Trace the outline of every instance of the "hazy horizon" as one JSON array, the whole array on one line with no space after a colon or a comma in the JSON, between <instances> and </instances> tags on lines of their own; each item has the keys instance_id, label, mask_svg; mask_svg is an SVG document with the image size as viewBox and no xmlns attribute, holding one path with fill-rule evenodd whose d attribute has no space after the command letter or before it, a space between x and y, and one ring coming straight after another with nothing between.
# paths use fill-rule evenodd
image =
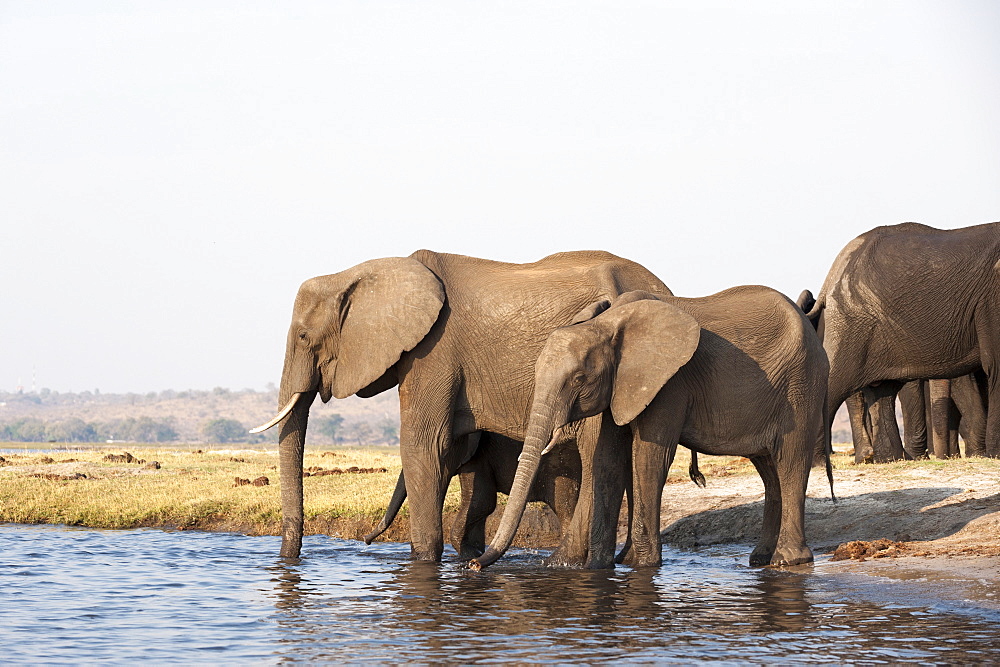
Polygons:
<instances>
[{"instance_id":1,"label":"hazy horizon","mask_svg":"<svg viewBox=\"0 0 1000 667\"><path fill-rule=\"evenodd\" d=\"M0 264L0 390L34 386L61 392L145 393L164 390L263 389L280 380L285 335L296 288L310 276L336 272L373 257L408 255L420 247L520 263L570 249L603 249L639 261L681 296L703 296L737 284L767 284L794 298L805 287L817 292L836 253L853 237L877 225L914 221L948 229L1000 220L1000 42L1000 4L993 2L695 2L399 3L89 2L8 0L0 5L0 185L4 257Z\"/></svg>"}]
</instances>

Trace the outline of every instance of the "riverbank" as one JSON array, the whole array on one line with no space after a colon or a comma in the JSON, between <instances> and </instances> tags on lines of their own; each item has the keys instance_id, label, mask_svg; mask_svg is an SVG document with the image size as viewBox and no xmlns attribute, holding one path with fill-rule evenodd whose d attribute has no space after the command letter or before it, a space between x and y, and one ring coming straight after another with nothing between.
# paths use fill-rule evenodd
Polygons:
<instances>
[{"instance_id":1,"label":"riverbank","mask_svg":"<svg viewBox=\"0 0 1000 667\"><path fill-rule=\"evenodd\" d=\"M971 600L1000 610L1000 460L975 458L967 459L915 461L856 466L846 453L835 454L834 487L838 502L831 501L825 470L813 469L806 504L806 539L817 555L817 572L865 575L890 583L894 581L917 581L923 589L942 599ZM743 474L709 480L708 487L701 490L673 475L665 490L661 523L665 543L680 547L735 543L753 544L757 540L763 501L763 485L755 474Z\"/></svg>"},{"instance_id":2,"label":"riverbank","mask_svg":"<svg viewBox=\"0 0 1000 667\"><path fill-rule=\"evenodd\" d=\"M127 449L52 450L45 454L28 450L0 455L0 522L62 524L106 528L159 527L276 535L280 527L276 451L220 448L197 450L134 447ZM836 503L832 502L824 470L813 470L806 507L808 542L828 567L879 572L901 567L947 571L958 569L980 579L1000 582L1000 461L985 459L939 460L856 466L844 452L834 455ZM665 542L680 547L756 542L763 504L763 484L746 460L726 457L701 457L700 464L709 482L706 488L695 487L687 478L687 461L681 452L665 487L661 525ZM358 540L380 521L401 467L397 448L307 450L305 461L305 532ZM558 542L558 524L547 508L531 506L515 544L550 548ZM383 540L407 541L409 530L406 506ZM445 500L446 531L460 501L456 479ZM494 514L487 526L490 531L499 517Z\"/></svg>"}]
</instances>

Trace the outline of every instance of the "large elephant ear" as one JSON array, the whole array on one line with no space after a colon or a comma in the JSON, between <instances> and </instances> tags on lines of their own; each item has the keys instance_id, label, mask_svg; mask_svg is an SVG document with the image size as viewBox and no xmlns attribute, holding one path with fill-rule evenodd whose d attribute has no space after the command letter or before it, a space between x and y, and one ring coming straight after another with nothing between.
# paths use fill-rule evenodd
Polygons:
<instances>
[{"instance_id":1,"label":"large elephant ear","mask_svg":"<svg viewBox=\"0 0 1000 667\"><path fill-rule=\"evenodd\" d=\"M693 317L675 306L658 300L635 301L612 307L594 321L602 320L614 327L618 360L610 409L617 425L629 424L645 409L670 378L691 359L699 343L701 327Z\"/></svg>"},{"instance_id":2,"label":"large elephant ear","mask_svg":"<svg viewBox=\"0 0 1000 667\"><path fill-rule=\"evenodd\" d=\"M407 351L411 350L426 336L437 319L445 300L445 290L437 276L421 263L411 258L388 258L359 264L357 275L344 294L340 313L341 321L339 351L332 387L334 396L344 398L358 392L377 380Z\"/></svg>"}]
</instances>

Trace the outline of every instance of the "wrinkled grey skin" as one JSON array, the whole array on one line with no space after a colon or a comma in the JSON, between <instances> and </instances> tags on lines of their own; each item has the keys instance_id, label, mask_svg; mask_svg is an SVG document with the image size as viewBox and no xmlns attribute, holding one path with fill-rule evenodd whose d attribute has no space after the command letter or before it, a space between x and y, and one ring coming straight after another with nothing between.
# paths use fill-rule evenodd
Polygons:
<instances>
[{"instance_id":1,"label":"wrinkled grey skin","mask_svg":"<svg viewBox=\"0 0 1000 667\"><path fill-rule=\"evenodd\" d=\"M1000 384L997 365L1000 355L1000 222L943 231L913 222L875 228L853 240L839 253L808 316L816 325L831 363L828 408L831 418L840 404L856 391L869 391L864 402L883 401L887 414L889 397L895 395L906 381L957 378L982 368L987 380L986 432L983 455L1000 457L1000 413L993 408L1000 400ZM882 425L876 422L871 425L876 430Z\"/></svg>"},{"instance_id":2,"label":"wrinkled grey skin","mask_svg":"<svg viewBox=\"0 0 1000 667\"><path fill-rule=\"evenodd\" d=\"M660 501L669 463L679 442L699 453L746 456L753 462L765 484L764 520L761 539L750 558L751 565L801 564L814 558L804 539L804 498L816 442L829 447L829 428L825 410L828 363L818 337L800 309L784 296L766 287L738 287L704 298L655 297L637 291L623 295L590 320L553 331L537 361L532 417L514 484L500 527L484 555L471 564L474 569L487 566L504 553L523 510L526 494L547 443L562 424L610 409L616 423L630 425L632 462L630 536L618 560L633 566L660 565ZM594 526L615 526L618 514L599 515L595 510Z\"/></svg>"},{"instance_id":3,"label":"wrinkled grey skin","mask_svg":"<svg viewBox=\"0 0 1000 667\"><path fill-rule=\"evenodd\" d=\"M356 394L365 398L398 385L400 400L400 450L410 513L412 555L421 560L440 560L443 548L442 506L449 479L474 455L464 435L485 430L523 442L533 387L533 365L549 332L566 324L586 305L636 288L669 295L667 287L642 266L603 251L562 252L529 264L512 264L421 250L408 257L372 260L338 273L306 280L295 298L278 401L287 406L297 393L301 396L282 420L279 447L283 525L282 556L299 556L303 529L301 468L310 405L317 393L324 401ZM600 438L615 439L613 428L600 429L600 417L594 417L592 426L581 425L577 439L580 450L607 450L612 445L598 446ZM574 516L575 539L560 547L561 558L580 563L585 556L588 526ZM628 470L618 460L608 459L607 466L619 466L622 486ZM581 473L583 483L591 476L589 455Z\"/></svg>"}]
</instances>

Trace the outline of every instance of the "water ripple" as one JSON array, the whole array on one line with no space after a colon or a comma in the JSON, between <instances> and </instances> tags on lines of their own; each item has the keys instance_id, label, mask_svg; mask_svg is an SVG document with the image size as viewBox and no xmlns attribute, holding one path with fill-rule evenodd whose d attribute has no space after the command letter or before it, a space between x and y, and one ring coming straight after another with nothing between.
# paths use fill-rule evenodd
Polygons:
<instances>
[{"instance_id":1,"label":"water ripple","mask_svg":"<svg viewBox=\"0 0 1000 667\"><path fill-rule=\"evenodd\" d=\"M712 661L717 663L986 662L1000 660L995 628L1000 615L988 609L918 598L905 584L879 585L809 569L791 572L747 568L745 546L692 551L665 550L662 569L577 571L543 567L540 551L517 551L482 573L471 572L458 562L430 563L410 561L407 545L358 543L319 536L306 538L303 559L290 564L277 557L278 538L154 530L100 531L61 527L0 525L0 638L6 662L251 662L316 661L357 662L663 662Z\"/></svg>"}]
</instances>

